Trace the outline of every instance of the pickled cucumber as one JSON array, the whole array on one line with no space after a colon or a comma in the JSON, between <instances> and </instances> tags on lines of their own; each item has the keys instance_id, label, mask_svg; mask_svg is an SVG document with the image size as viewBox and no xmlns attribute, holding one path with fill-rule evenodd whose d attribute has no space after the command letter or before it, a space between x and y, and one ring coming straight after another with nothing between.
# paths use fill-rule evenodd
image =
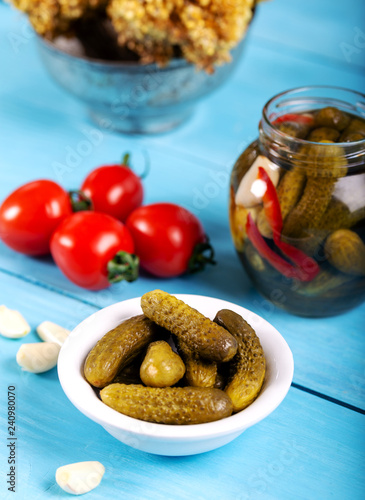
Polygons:
<instances>
[{"instance_id":1,"label":"pickled cucumber","mask_svg":"<svg viewBox=\"0 0 365 500\"><path fill-rule=\"evenodd\" d=\"M300 139L304 139L307 135L309 130L310 130L310 126L306 124L293 122L287 121L289 122L284 122L277 125L276 124L276 128L286 135Z\"/></svg>"},{"instance_id":2,"label":"pickled cucumber","mask_svg":"<svg viewBox=\"0 0 365 500\"><path fill-rule=\"evenodd\" d=\"M346 134L343 139L343 142L353 142L360 141L365 139L365 134L361 134L360 132L353 132Z\"/></svg>"},{"instance_id":3,"label":"pickled cucumber","mask_svg":"<svg viewBox=\"0 0 365 500\"><path fill-rule=\"evenodd\" d=\"M118 373L113 379L110 383L134 384L141 384L142 382L140 376L140 366L143 360L143 355L140 354L128 365L118 372Z\"/></svg>"},{"instance_id":4,"label":"pickled cucumber","mask_svg":"<svg viewBox=\"0 0 365 500\"><path fill-rule=\"evenodd\" d=\"M336 198L332 198L326 210L321 218L317 223L312 225L311 234L297 242L296 246L302 250L308 255L314 255L330 233L340 228L345 229L350 228L365 218L365 206L354 211L350 211L349 207L344 203Z\"/></svg>"},{"instance_id":5,"label":"pickled cucumber","mask_svg":"<svg viewBox=\"0 0 365 500\"><path fill-rule=\"evenodd\" d=\"M340 229L335 231L326 239L325 246L325 253L330 263L339 270L344 273L357 276L365 276L365 245L356 232L346 229Z\"/></svg>"},{"instance_id":6,"label":"pickled cucumber","mask_svg":"<svg viewBox=\"0 0 365 500\"><path fill-rule=\"evenodd\" d=\"M298 294L303 295L322 298L334 294L337 290L340 296L344 295L343 294L343 286L347 283L354 281L354 276L347 275L340 273L340 274L336 272L336 274L327 270L322 270L312 281L301 285L298 289Z\"/></svg>"},{"instance_id":7,"label":"pickled cucumber","mask_svg":"<svg viewBox=\"0 0 365 500\"><path fill-rule=\"evenodd\" d=\"M283 228L283 235L292 238L298 238L308 234L308 228L315 227L323 215L331 199L336 179L330 179L310 177L307 181L304 192L299 201L286 218Z\"/></svg>"},{"instance_id":8,"label":"pickled cucumber","mask_svg":"<svg viewBox=\"0 0 365 500\"><path fill-rule=\"evenodd\" d=\"M222 309L216 315L214 321L225 328L236 338L238 345L238 351L231 363L232 368L228 382L225 391L232 400L234 412L241 411L255 400L261 390L264 380L266 368L265 356L260 341L252 327L238 314L233 311L226 309Z\"/></svg>"},{"instance_id":9,"label":"pickled cucumber","mask_svg":"<svg viewBox=\"0 0 365 500\"><path fill-rule=\"evenodd\" d=\"M335 128L336 130L343 131L349 124L350 120L350 116L335 107L326 107L319 110L315 115L314 121L316 127L324 127Z\"/></svg>"},{"instance_id":10,"label":"pickled cucumber","mask_svg":"<svg viewBox=\"0 0 365 500\"><path fill-rule=\"evenodd\" d=\"M185 377L188 385L195 387L214 387L216 382L217 372L217 364L214 362L205 360L198 356L190 347L190 346L181 339L178 342L178 349L184 361L186 368Z\"/></svg>"},{"instance_id":11,"label":"pickled cucumber","mask_svg":"<svg viewBox=\"0 0 365 500\"><path fill-rule=\"evenodd\" d=\"M237 343L234 337L223 328L216 324L199 312L175 297L161 290L154 290L143 295L141 299L141 306L144 314L157 324L165 328L173 334L182 339L194 351L200 356L211 361L223 362L228 361L233 358L237 350Z\"/></svg>"},{"instance_id":12,"label":"pickled cucumber","mask_svg":"<svg viewBox=\"0 0 365 500\"><path fill-rule=\"evenodd\" d=\"M115 410L130 417L150 422L174 425L200 424L226 418L232 414L232 402L225 392L219 389L191 387L167 387L163 388L147 387L140 385L111 384L100 391L100 396L103 402Z\"/></svg>"},{"instance_id":13,"label":"pickled cucumber","mask_svg":"<svg viewBox=\"0 0 365 500\"><path fill-rule=\"evenodd\" d=\"M277 191L283 222L287 216L298 201L303 192L306 180L306 177L301 169L294 167L294 168L286 172L281 179L278 186ZM266 217L264 209L262 208L257 217L257 226L262 235L267 238L272 238L272 230Z\"/></svg>"},{"instance_id":14,"label":"pickled cucumber","mask_svg":"<svg viewBox=\"0 0 365 500\"><path fill-rule=\"evenodd\" d=\"M306 178L302 171L294 167L291 171L286 172L279 184L277 192L280 204L282 216L284 222L291 210L296 204L300 197L303 192L305 184Z\"/></svg>"},{"instance_id":15,"label":"pickled cucumber","mask_svg":"<svg viewBox=\"0 0 365 500\"><path fill-rule=\"evenodd\" d=\"M111 382L119 372L133 360L149 342L153 340L159 332L159 328L149 319L143 315L139 315L126 320L103 336L92 349L87 356L84 367L84 375L88 382L95 387L101 388Z\"/></svg>"},{"instance_id":16,"label":"pickled cucumber","mask_svg":"<svg viewBox=\"0 0 365 500\"><path fill-rule=\"evenodd\" d=\"M342 133L340 140L342 142L348 142L353 134L357 134L362 137L363 140L365 137L365 120L363 120L359 118L352 118L348 125ZM358 139L351 139L354 140L362 140L357 138Z\"/></svg>"},{"instance_id":17,"label":"pickled cucumber","mask_svg":"<svg viewBox=\"0 0 365 500\"><path fill-rule=\"evenodd\" d=\"M149 344L145 357L140 367L140 378L145 385L152 387L167 387L175 384L184 376L185 370L185 366L182 360L178 354L174 352L169 344L163 340L159 340Z\"/></svg>"},{"instance_id":18,"label":"pickled cucumber","mask_svg":"<svg viewBox=\"0 0 365 500\"><path fill-rule=\"evenodd\" d=\"M325 127L320 127L311 131L311 132L306 139L307 140L313 142L321 142L319 141L327 140L331 142L335 142L339 139L340 135L339 131L333 128Z\"/></svg>"},{"instance_id":19,"label":"pickled cucumber","mask_svg":"<svg viewBox=\"0 0 365 500\"><path fill-rule=\"evenodd\" d=\"M306 176L326 178L338 178L346 176L347 172L347 164L343 148L329 140L321 140L316 145L306 146L306 150L308 166L306 170Z\"/></svg>"}]
</instances>

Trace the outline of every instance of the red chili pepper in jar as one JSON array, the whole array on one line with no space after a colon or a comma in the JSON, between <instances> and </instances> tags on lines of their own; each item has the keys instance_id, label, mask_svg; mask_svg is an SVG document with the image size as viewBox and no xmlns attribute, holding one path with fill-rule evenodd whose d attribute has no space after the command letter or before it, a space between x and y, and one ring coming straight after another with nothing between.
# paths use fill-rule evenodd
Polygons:
<instances>
[{"instance_id":1,"label":"red chili pepper in jar","mask_svg":"<svg viewBox=\"0 0 365 500\"><path fill-rule=\"evenodd\" d=\"M314 119L312 115L308 114L301 114L290 113L279 116L272 122L275 126L276 125L287 122L294 122L300 124L308 125L312 125L314 121Z\"/></svg>"},{"instance_id":2,"label":"red chili pepper in jar","mask_svg":"<svg viewBox=\"0 0 365 500\"><path fill-rule=\"evenodd\" d=\"M287 277L296 278L302 281L312 281L318 273L320 269L316 261L297 248L281 240L281 236L283 224L280 204L275 187L266 171L263 167L258 167L258 178L265 183L266 189L263 198L264 211L273 232L273 239L275 244L281 251L285 255L294 263L292 264L284 259L269 247L259 231L250 214L248 216L246 226L247 236L261 256L267 260L270 264L282 274Z\"/></svg>"}]
</instances>

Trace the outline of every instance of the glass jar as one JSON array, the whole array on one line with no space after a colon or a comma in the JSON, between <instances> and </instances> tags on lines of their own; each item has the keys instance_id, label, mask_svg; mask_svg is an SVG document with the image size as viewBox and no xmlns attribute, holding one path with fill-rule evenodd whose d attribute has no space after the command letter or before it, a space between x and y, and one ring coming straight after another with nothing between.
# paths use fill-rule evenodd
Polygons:
<instances>
[{"instance_id":1,"label":"glass jar","mask_svg":"<svg viewBox=\"0 0 365 500\"><path fill-rule=\"evenodd\" d=\"M336 315L352 308L361 303L365 298L365 96L353 91L334 87L314 86L290 90L275 96L264 106L259 127L259 137L238 158L231 174L229 215L232 238L242 264L260 293L276 305L300 316L316 317Z\"/></svg>"}]
</instances>

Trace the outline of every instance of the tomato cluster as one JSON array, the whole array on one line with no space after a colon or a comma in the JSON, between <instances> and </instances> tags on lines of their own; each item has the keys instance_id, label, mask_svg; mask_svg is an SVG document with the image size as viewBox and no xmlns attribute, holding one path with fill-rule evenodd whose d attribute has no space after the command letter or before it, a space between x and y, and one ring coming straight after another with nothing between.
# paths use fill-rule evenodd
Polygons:
<instances>
[{"instance_id":1,"label":"tomato cluster","mask_svg":"<svg viewBox=\"0 0 365 500\"><path fill-rule=\"evenodd\" d=\"M159 277L171 277L178 276L188 271L193 272L203 268L207 262L214 263L214 256L200 221L187 209L172 203L157 203L143 206L143 186L141 180L125 163L121 165L107 165L94 169L83 182L76 201L74 192L68 192L55 182L48 180L36 180L19 187L6 198L0 207L0 239L13 250L32 256L40 256L50 253L60 270L74 283L81 287L93 290L105 289L112 283L124 279L131 282L137 278L139 265L147 272Z\"/></svg>"}]
</instances>

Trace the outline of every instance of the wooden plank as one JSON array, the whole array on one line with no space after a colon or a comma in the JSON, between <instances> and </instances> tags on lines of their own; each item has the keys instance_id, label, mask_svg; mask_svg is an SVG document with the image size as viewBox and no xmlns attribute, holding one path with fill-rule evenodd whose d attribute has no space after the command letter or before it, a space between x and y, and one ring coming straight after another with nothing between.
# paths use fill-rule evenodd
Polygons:
<instances>
[{"instance_id":1,"label":"wooden plank","mask_svg":"<svg viewBox=\"0 0 365 500\"><path fill-rule=\"evenodd\" d=\"M64 498L54 480L55 471L59 466L83 460L99 460L106 466L106 473L101 484L92 494L93 500L106 499L121 491L125 499L163 500L171 497L171 491L175 499L221 500L294 499L318 498L340 500L344 498L362 499L364 492L362 469L364 458L364 416L293 388L280 407L268 418L247 431L229 445L209 453L188 457L159 457L137 451L118 442L97 425L78 412L65 397L58 382L55 370L42 375L37 375L21 372L14 365L13 355L19 343L0 339L2 348L6 343L6 352L3 356L1 374L4 386L15 385L17 397L17 498ZM6 424L3 412L0 417L0 432L2 443L6 441ZM4 500L13 498L1 485ZM4 445L0 453L6 457Z\"/></svg>"},{"instance_id":2,"label":"wooden plank","mask_svg":"<svg viewBox=\"0 0 365 500\"><path fill-rule=\"evenodd\" d=\"M217 256L225 260L225 264L219 265L197 276L188 276L166 281L153 278L145 277L132 284L121 284L97 293L81 290L61 277L56 277L58 270L47 260L45 267L36 263L30 268L26 257L19 256L19 273L26 275L27 282L0 272L1 287L0 294L0 301L13 308L18 308L28 316L33 309L36 316L33 325L46 319L58 322L54 319L41 317L39 311L43 311L42 302L48 304L51 300L49 296L55 297L51 303L60 304L60 317L63 322L67 321L67 327L72 328L83 319L96 309L125 299L139 296L152 289L161 288L171 293L190 293L218 297L243 306L257 313L274 325L287 341L293 352L295 365L294 382L344 402L364 409L365 391L364 376L364 352L365 348L364 331L365 304L348 313L338 317L315 319L298 318L272 306L255 291L233 253L219 243L213 234L213 242L217 243ZM74 306L66 305L71 298L78 298Z\"/></svg>"}]
</instances>

